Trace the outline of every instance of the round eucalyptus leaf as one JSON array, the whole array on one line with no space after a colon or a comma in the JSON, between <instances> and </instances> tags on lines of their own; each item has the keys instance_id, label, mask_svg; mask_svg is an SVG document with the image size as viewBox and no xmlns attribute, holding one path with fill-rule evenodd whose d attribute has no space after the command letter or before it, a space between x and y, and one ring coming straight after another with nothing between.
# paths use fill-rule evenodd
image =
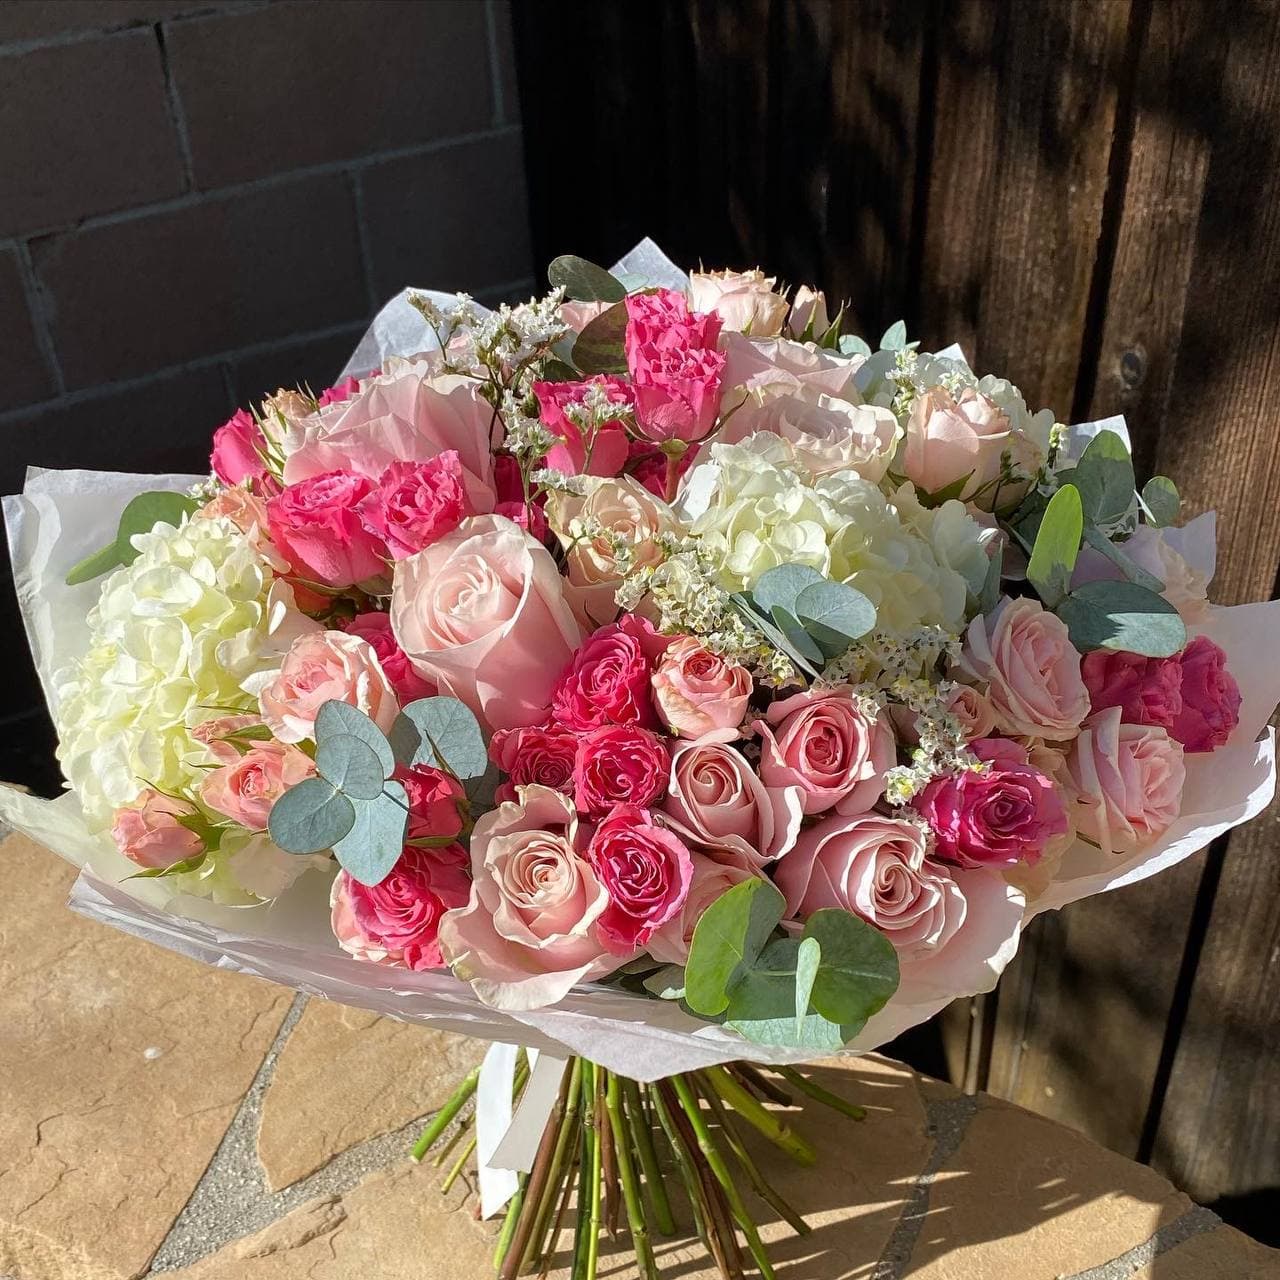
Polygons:
<instances>
[{"instance_id":1,"label":"round eucalyptus leaf","mask_svg":"<svg viewBox=\"0 0 1280 1280\"><path fill-rule=\"evenodd\" d=\"M372 800L382 793L385 775L382 763L374 749L352 734L339 734L319 742L316 753L316 766L318 774L351 799Z\"/></svg>"},{"instance_id":2,"label":"round eucalyptus leaf","mask_svg":"<svg viewBox=\"0 0 1280 1280\"><path fill-rule=\"evenodd\" d=\"M390 777L395 767L395 757L385 735L368 715L346 702L334 699L328 701L321 706L315 720L314 733L315 740L319 743L343 733L358 738L375 752L383 769L382 778Z\"/></svg>"},{"instance_id":3,"label":"round eucalyptus leaf","mask_svg":"<svg viewBox=\"0 0 1280 1280\"><path fill-rule=\"evenodd\" d=\"M375 799L354 801L355 820L348 834L332 847L339 862L355 880L370 886L380 883L396 864L403 850L408 820L407 796L404 787L393 779L384 784L385 788Z\"/></svg>"},{"instance_id":4,"label":"round eucalyptus leaf","mask_svg":"<svg viewBox=\"0 0 1280 1280\"><path fill-rule=\"evenodd\" d=\"M811 1009L832 1022L856 1029L887 1003L899 985L899 965L896 951L885 935L852 913L837 909L826 908L815 911L806 924L803 937L820 943L820 957L810 996Z\"/></svg>"},{"instance_id":5,"label":"round eucalyptus leaf","mask_svg":"<svg viewBox=\"0 0 1280 1280\"><path fill-rule=\"evenodd\" d=\"M1151 657L1167 657L1178 653L1187 643L1186 627L1175 607L1162 596L1135 583L1124 581L1098 580L1080 585L1058 603L1056 612L1067 625L1072 643L1083 652L1101 648L1131 652Z\"/></svg>"},{"instance_id":6,"label":"round eucalyptus leaf","mask_svg":"<svg viewBox=\"0 0 1280 1280\"><path fill-rule=\"evenodd\" d=\"M356 816L352 801L338 792L331 783L321 777L305 779L284 793L274 804L269 815L268 831L274 843L290 853L308 854L330 849L352 830Z\"/></svg>"},{"instance_id":7,"label":"round eucalyptus leaf","mask_svg":"<svg viewBox=\"0 0 1280 1280\"><path fill-rule=\"evenodd\" d=\"M837 654L846 650L851 642L868 633L876 623L876 608L866 596L846 584L824 580L805 587L797 596L794 603L794 612L807 631L825 650L834 649Z\"/></svg>"}]
</instances>

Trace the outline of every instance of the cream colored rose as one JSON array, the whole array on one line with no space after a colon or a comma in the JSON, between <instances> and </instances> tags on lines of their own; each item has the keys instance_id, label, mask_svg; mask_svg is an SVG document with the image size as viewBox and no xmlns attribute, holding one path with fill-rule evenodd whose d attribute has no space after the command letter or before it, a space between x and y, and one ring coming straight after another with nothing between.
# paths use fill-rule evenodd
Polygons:
<instances>
[{"instance_id":1,"label":"cream colored rose","mask_svg":"<svg viewBox=\"0 0 1280 1280\"><path fill-rule=\"evenodd\" d=\"M775 291L776 278L766 276L758 268L743 272L694 272L690 278L691 310L701 313L713 312L720 317L726 329L762 337L773 337L780 333L788 311L788 304L785 296Z\"/></svg>"},{"instance_id":2,"label":"cream colored rose","mask_svg":"<svg viewBox=\"0 0 1280 1280\"><path fill-rule=\"evenodd\" d=\"M818 339L831 327L824 292L815 290L807 285L801 285L796 292L786 326L786 336L800 340L807 333Z\"/></svg>"}]
</instances>

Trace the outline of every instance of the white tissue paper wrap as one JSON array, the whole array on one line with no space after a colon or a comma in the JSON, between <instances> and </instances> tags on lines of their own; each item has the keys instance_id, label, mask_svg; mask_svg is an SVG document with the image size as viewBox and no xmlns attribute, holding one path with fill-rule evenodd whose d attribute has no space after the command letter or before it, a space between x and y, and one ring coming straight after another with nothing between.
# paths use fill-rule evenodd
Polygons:
<instances>
[{"instance_id":1,"label":"white tissue paper wrap","mask_svg":"<svg viewBox=\"0 0 1280 1280\"><path fill-rule=\"evenodd\" d=\"M553 1007L525 1013L501 1013L483 1006L466 984L445 973L416 972L367 964L342 953L329 930L329 872L309 871L269 905L231 907L172 893L161 879L123 880L133 868L116 852L109 836L89 834L70 792L52 803L0 787L0 818L81 867L70 905L84 915L211 964L275 980L302 992L483 1039L531 1046L558 1058L578 1053L640 1081L741 1058L770 1064L803 1061L805 1051L765 1048L686 1015L676 1004L587 984ZM1049 888L1033 902L997 878L979 872L983 892L972 889L964 949L947 948L934 962L903 966L902 985L888 1006L870 1020L845 1053L866 1053L935 1014L954 998L991 989L1015 952L1024 921L1045 909L1144 878L1193 853L1230 827L1257 815L1272 798L1275 774L1273 740L1265 722L1280 696L1280 669L1266 640L1280 632L1280 604L1213 610L1202 629L1221 645L1245 694L1240 726L1228 748L1188 759L1185 813L1155 846L1115 859L1081 843L1069 851ZM186 489L197 477L31 471L23 495L3 500L18 595L45 696L54 709L53 673L75 657L88 636L84 621L101 584L65 587L67 569L111 538L120 511L134 493L155 488ZM394 355L409 355L432 346L430 334L404 292L380 311L343 372L365 373ZM685 278L649 241L615 267L621 276L679 286ZM1185 533L1183 553L1211 569L1212 530ZM1083 427L1081 436L1120 425L1110 422Z\"/></svg>"}]
</instances>

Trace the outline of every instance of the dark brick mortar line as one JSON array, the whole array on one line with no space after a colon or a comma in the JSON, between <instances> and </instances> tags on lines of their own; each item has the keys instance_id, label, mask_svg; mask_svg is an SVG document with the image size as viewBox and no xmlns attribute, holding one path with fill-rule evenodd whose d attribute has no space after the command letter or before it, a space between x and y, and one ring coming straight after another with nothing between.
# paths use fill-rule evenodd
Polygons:
<instances>
[{"instance_id":1,"label":"dark brick mortar line","mask_svg":"<svg viewBox=\"0 0 1280 1280\"><path fill-rule=\"evenodd\" d=\"M24 294L38 349L60 397L66 393L65 381L52 335L47 298L32 261L28 245L22 241L16 241L14 247Z\"/></svg>"},{"instance_id":2,"label":"dark brick mortar line","mask_svg":"<svg viewBox=\"0 0 1280 1280\"><path fill-rule=\"evenodd\" d=\"M352 198L357 234L357 243L361 270L365 284L366 295L371 314L376 313L379 303L374 279L373 254L365 214L365 196L361 171L352 171L349 175L349 184Z\"/></svg>"},{"instance_id":3,"label":"dark brick mortar line","mask_svg":"<svg viewBox=\"0 0 1280 1280\"><path fill-rule=\"evenodd\" d=\"M398 148L392 148L355 157L283 170L245 181L188 193L111 212L90 215L74 223L51 225L23 231L11 237L25 241L79 233L175 212L260 191L286 186L313 178L346 174L405 159L413 159L472 143L501 139L520 135L521 125L515 124L474 131Z\"/></svg>"},{"instance_id":4,"label":"dark brick mortar line","mask_svg":"<svg viewBox=\"0 0 1280 1280\"><path fill-rule=\"evenodd\" d=\"M485 0L485 18L487 51L493 99L493 127L502 127L506 122L506 117L501 62L499 55L496 6L495 0Z\"/></svg>"},{"instance_id":5,"label":"dark brick mortar line","mask_svg":"<svg viewBox=\"0 0 1280 1280\"><path fill-rule=\"evenodd\" d=\"M1146 1241L1107 1263L1067 1276L1060 1277L1060 1280L1127 1280L1138 1269L1151 1263L1154 1259L1195 1236L1216 1229L1222 1222L1210 1209L1197 1206L1159 1229Z\"/></svg>"},{"instance_id":6,"label":"dark brick mortar line","mask_svg":"<svg viewBox=\"0 0 1280 1280\"><path fill-rule=\"evenodd\" d=\"M184 192L191 192L195 187L194 157L184 108L169 56L163 23L156 23L153 29L158 48L165 88L166 104L170 120L173 126L181 165Z\"/></svg>"}]
</instances>

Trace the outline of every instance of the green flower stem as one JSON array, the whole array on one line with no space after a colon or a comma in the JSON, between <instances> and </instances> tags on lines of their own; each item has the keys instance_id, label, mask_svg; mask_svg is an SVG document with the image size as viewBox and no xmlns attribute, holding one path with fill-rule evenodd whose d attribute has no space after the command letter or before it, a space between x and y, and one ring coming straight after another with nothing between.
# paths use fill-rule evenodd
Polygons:
<instances>
[{"instance_id":1,"label":"green flower stem","mask_svg":"<svg viewBox=\"0 0 1280 1280\"><path fill-rule=\"evenodd\" d=\"M535 1261L541 1260L540 1280L546 1280L554 1257L555 1249L574 1188L578 1181L578 1168L580 1156L579 1146L575 1146L570 1155L568 1165L564 1173L559 1203L540 1257L535 1257Z\"/></svg>"},{"instance_id":2,"label":"green flower stem","mask_svg":"<svg viewBox=\"0 0 1280 1280\"><path fill-rule=\"evenodd\" d=\"M475 1092L479 1078L480 1068L477 1066L466 1076L452 1096L448 1100L426 1128L411 1152L411 1158L416 1162L420 1162Z\"/></svg>"},{"instance_id":3,"label":"green flower stem","mask_svg":"<svg viewBox=\"0 0 1280 1280\"><path fill-rule=\"evenodd\" d=\"M688 1080L682 1076L674 1076L672 1085L693 1131L702 1154L723 1191L731 1212L745 1236L749 1249L764 1280L776 1280L776 1276L759 1235L757 1227L747 1210L731 1174L710 1134L697 1099ZM709 1068L703 1073L714 1085L716 1068ZM752 1106L759 1107L754 1099L750 1099ZM739 1092L745 1094L740 1085L736 1086Z\"/></svg>"},{"instance_id":4,"label":"green flower stem","mask_svg":"<svg viewBox=\"0 0 1280 1280\"><path fill-rule=\"evenodd\" d=\"M583 1113L588 1136L589 1165L587 1170L586 1199L579 1198L579 1215L587 1214L587 1226L580 1272L575 1258L575 1280L596 1280L601 1219L602 1144L597 1112L598 1080L599 1070L594 1063L587 1061L584 1066L583 1083Z\"/></svg>"},{"instance_id":5,"label":"green flower stem","mask_svg":"<svg viewBox=\"0 0 1280 1280\"><path fill-rule=\"evenodd\" d=\"M517 1191L509 1203L498 1239L494 1257L494 1270L500 1269L508 1251L522 1210L527 1176L522 1173L519 1177Z\"/></svg>"},{"instance_id":6,"label":"green flower stem","mask_svg":"<svg viewBox=\"0 0 1280 1280\"><path fill-rule=\"evenodd\" d=\"M800 1235L810 1234L811 1228L799 1214L766 1179L742 1142L723 1103L713 1088L703 1087L702 1092L731 1150L742 1167L757 1194L764 1200Z\"/></svg>"},{"instance_id":7,"label":"green flower stem","mask_svg":"<svg viewBox=\"0 0 1280 1280\"><path fill-rule=\"evenodd\" d=\"M630 1231L640 1270L646 1280L657 1280L657 1270L645 1218L639 1182L632 1159L627 1123L623 1113L622 1094L619 1078L616 1073L607 1072L606 1107L613 1136L622 1193Z\"/></svg>"},{"instance_id":8,"label":"green flower stem","mask_svg":"<svg viewBox=\"0 0 1280 1280\"><path fill-rule=\"evenodd\" d=\"M842 1098L811 1081L791 1067L779 1067L778 1071L796 1088L809 1097L856 1121L864 1120L867 1113L865 1109Z\"/></svg>"},{"instance_id":9,"label":"green flower stem","mask_svg":"<svg viewBox=\"0 0 1280 1280\"><path fill-rule=\"evenodd\" d=\"M644 1107L639 1085L633 1080L623 1078L621 1084L626 1107L626 1115L635 1149L638 1155L657 1230L662 1236L672 1236L675 1231L675 1225L654 1145L650 1122Z\"/></svg>"},{"instance_id":10,"label":"green flower stem","mask_svg":"<svg viewBox=\"0 0 1280 1280\"><path fill-rule=\"evenodd\" d=\"M671 1149L693 1213L697 1233L707 1251L715 1256L704 1217L703 1203L693 1166L691 1154L686 1149L672 1117L658 1088L652 1086L647 1090L660 1125Z\"/></svg>"},{"instance_id":11,"label":"green flower stem","mask_svg":"<svg viewBox=\"0 0 1280 1280\"><path fill-rule=\"evenodd\" d=\"M808 1166L816 1164L816 1153L810 1144L774 1114L769 1111L732 1076L720 1066L706 1068L702 1073L703 1077L719 1095L722 1100L727 1103L746 1121L751 1124L773 1143L785 1151L798 1163Z\"/></svg>"},{"instance_id":12,"label":"green flower stem","mask_svg":"<svg viewBox=\"0 0 1280 1280\"><path fill-rule=\"evenodd\" d=\"M597 1126L600 1133L605 1214L605 1223L611 1239L616 1239L622 1208L618 1176L617 1153L615 1149L612 1127L608 1122L606 1111L606 1092L608 1073L604 1068L598 1068L596 1103Z\"/></svg>"},{"instance_id":13,"label":"green flower stem","mask_svg":"<svg viewBox=\"0 0 1280 1280\"><path fill-rule=\"evenodd\" d=\"M477 1138L473 1135L450 1169L442 1183L441 1190L443 1194L447 1194L461 1173L466 1162L474 1152L477 1144Z\"/></svg>"},{"instance_id":14,"label":"green flower stem","mask_svg":"<svg viewBox=\"0 0 1280 1280\"><path fill-rule=\"evenodd\" d=\"M781 1106L794 1106L794 1098L771 1080L761 1071L748 1063L735 1063L728 1066L730 1073L741 1079L746 1086Z\"/></svg>"},{"instance_id":15,"label":"green flower stem","mask_svg":"<svg viewBox=\"0 0 1280 1280\"><path fill-rule=\"evenodd\" d=\"M467 1116L460 1120L454 1132L437 1153L433 1161L433 1165L438 1168L442 1166L464 1135L471 1122L471 1117Z\"/></svg>"},{"instance_id":16,"label":"green flower stem","mask_svg":"<svg viewBox=\"0 0 1280 1280\"><path fill-rule=\"evenodd\" d=\"M582 1059L574 1057L569 1067L566 1100L553 1152L545 1191L540 1204L535 1207L535 1216L526 1251L524 1264L543 1255L543 1241L559 1194L561 1181L569 1145L577 1129L581 1087Z\"/></svg>"}]
</instances>

